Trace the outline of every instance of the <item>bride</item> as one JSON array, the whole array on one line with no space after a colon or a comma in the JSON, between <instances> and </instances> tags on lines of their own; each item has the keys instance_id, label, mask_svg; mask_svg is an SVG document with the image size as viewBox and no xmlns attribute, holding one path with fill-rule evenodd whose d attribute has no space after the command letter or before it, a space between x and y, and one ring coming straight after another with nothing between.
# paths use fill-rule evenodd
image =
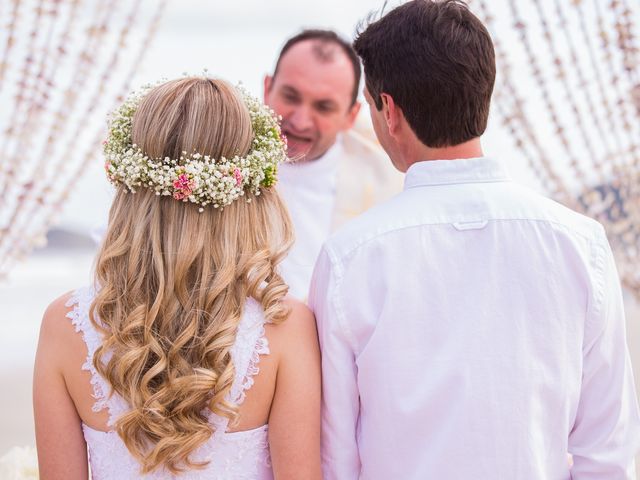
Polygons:
<instances>
[{"instance_id":1,"label":"bride","mask_svg":"<svg viewBox=\"0 0 640 480\"><path fill-rule=\"evenodd\" d=\"M187 479L320 479L320 361L313 315L304 305L286 297L287 288L276 269L292 242L290 219L274 188L277 163L285 159L285 147L272 114L255 99L219 80L193 77L170 81L129 98L113 116L105 148L107 177L117 188L104 241L96 260L94 285L60 297L49 306L43 318L34 374L34 408L41 479L88 479L88 463L94 479L182 478Z\"/></svg>"}]
</instances>

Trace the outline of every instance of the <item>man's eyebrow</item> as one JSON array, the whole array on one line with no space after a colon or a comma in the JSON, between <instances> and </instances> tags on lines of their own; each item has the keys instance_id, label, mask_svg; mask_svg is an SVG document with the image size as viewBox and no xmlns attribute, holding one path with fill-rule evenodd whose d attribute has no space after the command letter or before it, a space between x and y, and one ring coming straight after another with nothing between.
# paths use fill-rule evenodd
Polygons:
<instances>
[{"instance_id":1,"label":"man's eyebrow","mask_svg":"<svg viewBox=\"0 0 640 480\"><path fill-rule=\"evenodd\" d=\"M289 85L283 85L282 88L283 91L287 93L296 94L294 95L299 95L299 94L298 90L294 87Z\"/></svg>"},{"instance_id":2,"label":"man's eyebrow","mask_svg":"<svg viewBox=\"0 0 640 480\"><path fill-rule=\"evenodd\" d=\"M336 108L338 107L338 104L332 99L322 99L314 102L317 105L325 107Z\"/></svg>"}]
</instances>

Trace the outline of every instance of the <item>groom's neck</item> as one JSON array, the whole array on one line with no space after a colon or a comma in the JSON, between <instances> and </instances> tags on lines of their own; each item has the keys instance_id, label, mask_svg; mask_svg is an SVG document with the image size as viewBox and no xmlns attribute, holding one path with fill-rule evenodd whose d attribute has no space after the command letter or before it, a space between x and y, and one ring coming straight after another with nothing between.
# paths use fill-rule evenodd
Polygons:
<instances>
[{"instance_id":1,"label":"groom's neck","mask_svg":"<svg viewBox=\"0 0 640 480\"><path fill-rule=\"evenodd\" d=\"M464 159L482 157L483 153L480 136L458 145L435 148L428 147L421 143L417 144L409 151L405 152L405 162L407 170L413 164L421 161L448 160Z\"/></svg>"},{"instance_id":2,"label":"groom's neck","mask_svg":"<svg viewBox=\"0 0 640 480\"><path fill-rule=\"evenodd\" d=\"M433 148L425 147L424 160L450 160L482 157L483 155L480 136L465 142L457 145L438 148Z\"/></svg>"}]
</instances>

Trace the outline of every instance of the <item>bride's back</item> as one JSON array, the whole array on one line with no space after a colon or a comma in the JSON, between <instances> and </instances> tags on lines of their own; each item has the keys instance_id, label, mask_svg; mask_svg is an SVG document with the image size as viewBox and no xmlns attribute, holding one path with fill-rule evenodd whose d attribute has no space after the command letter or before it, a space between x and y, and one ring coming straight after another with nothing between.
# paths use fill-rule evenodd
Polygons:
<instances>
[{"instance_id":1,"label":"bride's back","mask_svg":"<svg viewBox=\"0 0 640 480\"><path fill-rule=\"evenodd\" d=\"M236 91L222 81L192 78L169 82L151 90L135 108L130 143L150 159L166 159L167 169L140 175L127 164L111 210L108 228L96 262L96 286L59 299L45 315L36 368L34 394L41 469L51 468L44 453L48 433L43 431L52 407L39 405L50 395L47 377L60 373L89 447L95 478L139 478L142 472L163 478L182 472L186 479L202 475L207 478L270 478L269 444L274 471L283 475L307 466L291 467L290 452L312 453L309 474L317 475L317 421L309 413L319 415L319 366L313 319L306 307L283 299L287 288L275 269L291 244L290 222L274 189L244 190L241 197L224 204L224 209L190 203L200 190L194 175L215 193L217 182L229 190L222 176L204 175L188 159L195 153L217 159L245 157L255 143L251 114ZM179 172L172 198L156 186L173 170ZM232 174L240 190L251 170L235 168ZM140 184L126 183L133 174Z\"/></svg>"}]
</instances>

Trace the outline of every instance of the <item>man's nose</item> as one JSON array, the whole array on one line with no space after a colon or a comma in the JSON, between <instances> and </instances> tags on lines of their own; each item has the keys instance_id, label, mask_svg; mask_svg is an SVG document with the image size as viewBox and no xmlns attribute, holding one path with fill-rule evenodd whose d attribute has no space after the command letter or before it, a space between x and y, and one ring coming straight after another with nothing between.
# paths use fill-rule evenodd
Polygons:
<instances>
[{"instance_id":1,"label":"man's nose","mask_svg":"<svg viewBox=\"0 0 640 480\"><path fill-rule=\"evenodd\" d=\"M296 107L289 117L289 121L297 131L303 131L314 127L313 113L309 106L303 104Z\"/></svg>"}]
</instances>

